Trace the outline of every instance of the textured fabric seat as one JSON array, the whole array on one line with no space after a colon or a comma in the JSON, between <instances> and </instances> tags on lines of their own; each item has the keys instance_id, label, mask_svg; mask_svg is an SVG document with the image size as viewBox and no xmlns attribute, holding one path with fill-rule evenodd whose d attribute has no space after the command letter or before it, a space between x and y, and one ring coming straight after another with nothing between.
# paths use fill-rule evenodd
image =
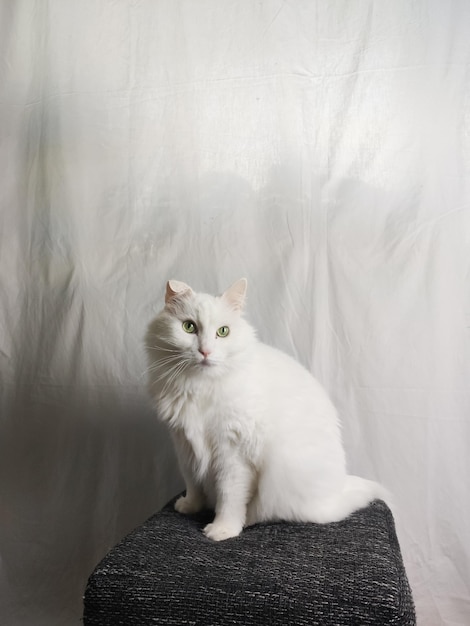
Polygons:
<instances>
[{"instance_id":1,"label":"textured fabric seat","mask_svg":"<svg viewBox=\"0 0 470 626\"><path fill-rule=\"evenodd\" d=\"M187 517L175 512L171 503L124 539L103 559L89 579L85 595L84 626L205 625L264 625L269 626L310 625L360 626L415 625L414 606L397 539L392 514L384 502L376 501L342 522L325 525L281 523L266 523L247 528L239 537L217 543L205 538L201 530L212 517L210 511Z\"/></svg>"}]
</instances>

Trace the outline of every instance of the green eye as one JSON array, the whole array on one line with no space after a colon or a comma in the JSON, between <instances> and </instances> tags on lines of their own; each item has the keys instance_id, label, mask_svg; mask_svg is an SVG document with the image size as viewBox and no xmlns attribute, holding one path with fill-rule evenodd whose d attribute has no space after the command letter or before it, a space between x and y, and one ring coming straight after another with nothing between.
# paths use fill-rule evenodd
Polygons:
<instances>
[{"instance_id":1,"label":"green eye","mask_svg":"<svg viewBox=\"0 0 470 626\"><path fill-rule=\"evenodd\" d=\"M217 336L222 337L226 337L229 333L230 332L229 327L225 326L221 326L216 332Z\"/></svg>"},{"instance_id":2,"label":"green eye","mask_svg":"<svg viewBox=\"0 0 470 626\"><path fill-rule=\"evenodd\" d=\"M185 332L190 333L196 333L197 329L195 323L190 320L185 320L182 325Z\"/></svg>"}]
</instances>

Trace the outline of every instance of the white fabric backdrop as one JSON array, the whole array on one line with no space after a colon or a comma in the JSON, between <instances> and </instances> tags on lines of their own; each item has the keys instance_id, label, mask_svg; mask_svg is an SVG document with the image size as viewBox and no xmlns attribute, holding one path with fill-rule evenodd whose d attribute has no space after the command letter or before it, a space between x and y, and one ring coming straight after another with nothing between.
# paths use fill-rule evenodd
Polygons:
<instances>
[{"instance_id":1,"label":"white fabric backdrop","mask_svg":"<svg viewBox=\"0 0 470 626\"><path fill-rule=\"evenodd\" d=\"M151 316L160 306L166 278L182 279L199 289L218 292L242 275L249 278L249 316L264 340L296 356L327 386L341 412L351 470L384 482L396 495L398 533L422 626L470 625L469 365L470 139L470 3L464 1L270 0L122 0L4 0L0 5L1 175L0 288L1 444L0 622L9 626L66 626L79 623L84 582L96 563L119 538L157 509L181 487L168 437L154 419L144 390L142 335Z\"/></svg>"}]
</instances>

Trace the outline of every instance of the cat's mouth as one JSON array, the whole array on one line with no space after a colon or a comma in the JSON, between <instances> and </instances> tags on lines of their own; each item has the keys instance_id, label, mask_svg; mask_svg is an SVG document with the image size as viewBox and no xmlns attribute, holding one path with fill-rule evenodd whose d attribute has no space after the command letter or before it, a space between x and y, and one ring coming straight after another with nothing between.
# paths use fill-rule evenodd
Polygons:
<instances>
[{"instance_id":1,"label":"cat's mouth","mask_svg":"<svg viewBox=\"0 0 470 626\"><path fill-rule=\"evenodd\" d=\"M212 367L214 364L214 362L206 358L203 359L198 362L198 364L202 367Z\"/></svg>"},{"instance_id":2,"label":"cat's mouth","mask_svg":"<svg viewBox=\"0 0 470 626\"><path fill-rule=\"evenodd\" d=\"M198 359L196 364L198 368L205 369L210 369L214 368L217 364L217 359L215 359L211 356L207 355L202 357Z\"/></svg>"}]
</instances>

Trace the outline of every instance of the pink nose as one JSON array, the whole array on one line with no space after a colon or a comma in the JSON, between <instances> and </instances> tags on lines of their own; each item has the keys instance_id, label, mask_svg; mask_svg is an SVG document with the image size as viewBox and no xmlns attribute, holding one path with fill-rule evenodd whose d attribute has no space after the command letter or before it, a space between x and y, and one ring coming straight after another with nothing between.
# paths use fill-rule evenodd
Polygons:
<instances>
[{"instance_id":1,"label":"pink nose","mask_svg":"<svg viewBox=\"0 0 470 626\"><path fill-rule=\"evenodd\" d=\"M199 348L198 351L202 354L205 359L211 354L211 352L210 350L206 350L202 348Z\"/></svg>"}]
</instances>

